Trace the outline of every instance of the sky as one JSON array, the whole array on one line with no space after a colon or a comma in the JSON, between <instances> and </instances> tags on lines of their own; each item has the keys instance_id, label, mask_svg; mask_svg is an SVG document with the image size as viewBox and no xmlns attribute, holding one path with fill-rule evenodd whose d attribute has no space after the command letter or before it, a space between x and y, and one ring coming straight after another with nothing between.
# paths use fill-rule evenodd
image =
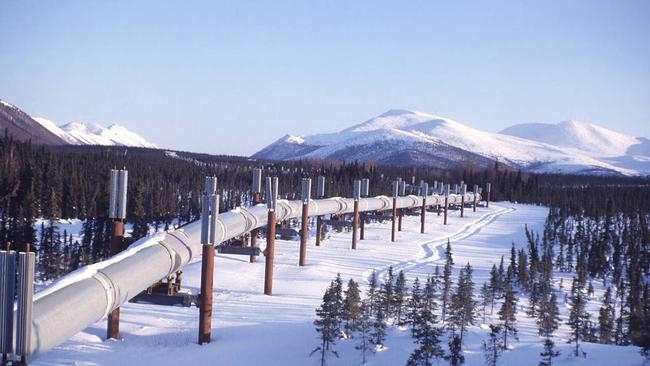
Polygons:
<instances>
[{"instance_id":1,"label":"sky","mask_svg":"<svg viewBox=\"0 0 650 366\"><path fill-rule=\"evenodd\" d=\"M495 132L518 122L557 122L569 119L595 123L630 135L650 137L650 1L389 1L67 1L26 1L0 0L0 98L16 105L33 116L45 117L61 124L70 122L119 123L164 148L219 154L250 155L287 133L302 135L340 130L392 109L410 109L447 117L479 129Z\"/></svg>"}]
</instances>

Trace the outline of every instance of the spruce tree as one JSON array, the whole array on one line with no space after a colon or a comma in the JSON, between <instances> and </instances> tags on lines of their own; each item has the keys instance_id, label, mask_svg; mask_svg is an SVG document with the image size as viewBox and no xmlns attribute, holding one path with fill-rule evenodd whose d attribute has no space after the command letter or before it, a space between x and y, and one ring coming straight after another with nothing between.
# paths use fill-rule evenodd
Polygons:
<instances>
[{"instance_id":1,"label":"spruce tree","mask_svg":"<svg viewBox=\"0 0 650 366\"><path fill-rule=\"evenodd\" d=\"M344 307L343 294L343 282L341 278L340 273L337 273L337 277L335 279L332 283L333 296L334 300L333 305L334 305L335 315L336 321L338 322L337 326L340 331L342 326L343 320ZM339 331L339 337L344 337L344 333Z\"/></svg>"},{"instance_id":2,"label":"spruce tree","mask_svg":"<svg viewBox=\"0 0 650 366\"><path fill-rule=\"evenodd\" d=\"M516 313L517 311L517 299L511 281L506 281L505 286L504 301L499 311L498 312L499 318L502 322L503 332L503 348L507 349L508 334L513 336L517 339Z\"/></svg>"},{"instance_id":3,"label":"spruce tree","mask_svg":"<svg viewBox=\"0 0 650 366\"><path fill-rule=\"evenodd\" d=\"M333 348L339 336L340 332L338 316L338 311L336 303L336 297L334 287L334 283L332 283L323 296L323 301L321 305L316 311L317 318L314 322L317 332L319 333L320 345L310 352L310 356L318 352L320 359L320 365L325 366L328 353L338 357L338 353Z\"/></svg>"},{"instance_id":4,"label":"spruce tree","mask_svg":"<svg viewBox=\"0 0 650 366\"><path fill-rule=\"evenodd\" d=\"M484 353L485 365L488 366L496 366L499 356L500 358L502 346L501 348L502 329L501 326L490 324L490 332L488 340L482 342L482 349Z\"/></svg>"},{"instance_id":5,"label":"spruce tree","mask_svg":"<svg viewBox=\"0 0 650 366\"><path fill-rule=\"evenodd\" d=\"M417 321L418 315L420 310L423 305L423 295L420 286L420 282L418 277L416 277L411 290L411 294L408 300L407 322L413 327L415 322Z\"/></svg>"},{"instance_id":6,"label":"spruce tree","mask_svg":"<svg viewBox=\"0 0 650 366\"><path fill-rule=\"evenodd\" d=\"M393 267L391 265L388 270L386 281L382 285L380 293L381 293L381 303L386 317L390 317L393 315L394 287L395 278L394 277Z\"/></svg>"},{"instance_id":7,"label":"spruce tree","mask_svg":"<svg viewBox=\"0 0 650 366\"><path fill-rule=\"evenodd\" d=\"M378 307L380 307L380 297L379 291L377 285L377 278L376 273L377 272L373 271L370 277L367 296L368 301L369 309L371 316L374 316Z\"/></svg>"},{"instance_id":8,"label":"spruce tree","mask_svg":"<svg viewBox=\"0 0 650 366\"><path fill-rule=\"evenodd\" d=\"M473 291L472 268L468 262L467 265L460 271L459 275L457 288L451 300L450 315L449 321L451 326L454 331L458 330L460 334L461 345L464 334L468 326L474 324L476 313L476 302L473 297Z\"/></svg>"},{"instance_id":9,"label":"spruce tree","mask_svg":"<svg viewBox=\"0 0 650 366\"><path fill-rule=\"evenodd\" d=\"M374 316L372 324L372 329L370 335L370 342L378 349L383 349L386 335L386 327L387 329L384 313L383 307L378 307Z\"/></svg>"},{"instance_id":10,"label":"spruce tree","mask_svg":"<svg viewBox=\"0 0 650 366\"><path fill-rule=\"evenodd\" d=\"M451 274L451 265L448 260L445 264L443 272L443 282L441 298L442 304L442 321L445 322L446 320L447 308L450 302L451 296L452 285Z\"/></svg>"},{"instance_id":11,"label":"spruce tree","mask_svg":"<svg viewBox=\"0 0 650 366\"><path fill-rule=\"evenodd\" d=\"M557 297L554 291L550 297L542 302L537 320L538 330L540 335L546 337L551 337L553 332L558 329L560 320L559 315L559 310L557 304Z\"/></svg>"},{"instance_id":12,"label":"spruce tree","mask_svg":"<svg viewBox=\"0 0 650 366\"><path fill-rule=\"evenodd\" d=\"M572 292L570 300L571 305L571 309L567 323L570 327L572 332L568 343L575 343L575 349L574 354L576 357L580 355L580 349L579 344L581 340L583 340L588 333L589 323L589 314L586 310L586 301L583 292L583 286L577 278L574 278L572 286ZM583 355L586 355L583 350Z\"/></svg>"},{"instance_id":13,"label":"spruce tree","mask_svg":"<svg viewBox=\"0 0 650 366\"><path fill-rule=\"evenodd\" d=\"M361 302L359 288L356 282L351 279L348 282L343 304L343 321L345 322L344 327L346 337L353 337L358 325L357 323L359 315Z\"/></svg>"},{"instance_id":14,"label":"spruce tree","mask_svg":"<svg viewBox=\"0 0 650 366\"><path fill-rule=\"evenodd\" d=\"M560 355L560 352L555 350L554 343L551 338L546 338L544 342L544 350L539 355L542 356L542 360L540 361L539 366L552 366L552 359Z\"/></svg>"},{"instance_id":15,"label":"spruce tree","mask_svg":"<svg viewBox=\"0 0 650 366\"><path fill-rule=\"evenodd\" d=\"M490 274L490 278L488 288L490 292L490 305L491 309L490 314L491 316L493 313L495 300L500 296L500 286L499 282L498 271L496 265L493 265Z\"/></svg>"},{"instance_id":16,"label":"spruce tree","mask_svg":"<svg viewBox=\"0 0 650 366\"><path fill-rule=\"evenodd\" d=\"M450 240L448 238L447 243L445 250L445 257L446 263L449 263L450 265L454 265L451 246L450 244Z\"/></svg>"},{"instance_id":17,"label":"spruce tree","mask_svg":"<svg viewBox=\"0 0 650 366\"><path fill-rule=\"evenodd\" d=\"M359 310L359 316L357 320L357 324L356 328L357 336L359 343L354 347L362 352L362 363L366 363L367 359L367 355L369 351L373 352L373 348L370 345L372 325L372 318L370 312L370 303L366 300L362 300Z\"/></svg>"},{"instance_id":18,"label":"spruce tree","mask_svg":"<svg viewBox=\"0 0 650 366\"><path fill-rule=\"evenodd\" d=\"M444 358L450 362L450 366L460 366L465 362L465 358L463 354L462 347L462 342L459 336L455 335L450 339L448 344L449 352Z\"/></svg>"},{"instance_id":19,"label":"spruce tree","mask_svg":"<svg viewBox=\"0 0 650 366\"><path fill-rule=\"evenodd\" d=\"M417 347L411 354L407 362L407 366L432 366L433 360L443 356L444 352L440 345L440 338L441 330L436 327L437 318L431 309L426 306L422 306L413 325L412 334Z\"/></svg>"},{"instance_id":20,"label":"spruce tree","mask_svg":"<svg viewBox=\"0 0 650 366\"><path fill-rule=\"evenodd\" d=\"M492 302L491 295L492 295L489 287L487 282L484 282L481 288L480 295L480 301L479 303L482 309L483 319L483 323L487 322L486 321L486 310L488 305Z\"/></svg>"},{"instance_id":21,"label":"spruce tree","mask_svg":"<svg viewBox=\"0 0 650 366\"><path fill-rule=\"evenodd\" d=\"M403 271L401 269L395 282L393 301L394 307L394 311L397 325L400 326L404 325L404 321L403 316L405 305L407 289L406 288L406 279Z\"/></svg>"},{"instance_id":22,"label":"spruce tree","mask_svg":"<svg viewBox=\"0 0 650 366\"><path fill-rule=\"evenodd\" d=\"M607 344L612 343L615 331L614 326L614 309L612 303L611 293L611 289L612 288L608 287L605 293L602 306L601 306L598 319L599 325L599 342Z\"/></svg>"}]
</instances>

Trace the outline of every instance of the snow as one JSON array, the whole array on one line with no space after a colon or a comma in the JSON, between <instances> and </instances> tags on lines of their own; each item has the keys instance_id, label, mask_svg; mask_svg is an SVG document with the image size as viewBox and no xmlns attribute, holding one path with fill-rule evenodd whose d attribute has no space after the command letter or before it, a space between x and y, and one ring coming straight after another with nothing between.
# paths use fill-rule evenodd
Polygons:
<instances>
[{"instance_id":1,"label":"snow","mask_svg":"<svg viewBox=\"0 0 650 366\"><path fill-rule=\"evenodd\" d=\"M639 139L592 124L571 120L553 124L538 123L536 124L521 124L515 125L503 130L500 133L559 146L581 150L592 154L596 156L618 156L625 155L628 149L632 146L641 143Z\"/></svg>"},{"instance_id":2,"label":"snow","mask_svg":"<svg viewBox=\"0 0 650 366\"><path fill-rule=\"evenodd\" d=\"M45 118L39 117L32 118L44 127L58 136L70 144L79 145L127 146L157 148L156 145L148 141L139 135L118 124L114 124L106 128L94 123L89 123L73 122L60 126L54 122Z\"/></svg>"},{"instance_id":3,"label":"snow","mask_svg":"<svg viewBox=\"0 0 650 366\"><path fill-rule=\"evenodd\" d=\"M397 242L390 243L390 223L366 225L366 240L360 241L356 251L350 250L350 232L334 233L317 248L310 239L306 267L297 267L299 246L297 241L276 241L274 296L263 296L264 258L259 256L257 263L249 264L247 256L217 255L215 262L214 291L213 342L202 346L196 345L198 309L140 304L126 304L121 309L121 328L123 339L118 341L105 341L105 321L98 322L29 364L38 365L139 365L146 359L146 363L158 365L197 364L249 365L317 365L316 357L308 357L318 343L313 325L315 308L320 304L324 290L338 272L346 282L350 278L360 283L363 290L373 269L383 279L389 266L403 270L411 282L417 275L422 279L433 272L436 265L442 264L440 258L448 237L451 241L455 264L453 277L468 260L473 266L476 291L488 277L490 267L504 255L509 260L511 241L519 247L525 246L524 223L534 230L541 230L548 211L545 207L506 203L493 203L490 208L479 207L476 213L466 210L466 217L461 219L454 210L447 226L440 225L442 217L427 212L427 226L425 235L419 234L419 217L404 216L404 231L397 233ZM555 338L556 345L562 353L555 364L562 366L573 365L640 365L642 361L637 348L592 344L583 344L587 359L575 358L570 355L571 345L566 344L567 328L563 323ZM498 365L537 365L542 345L533 320L520 311L517 315L521 341L512 343L513 349L504 354ZM404 365L413 345L409 330L390 327L385 350L370 356L368 365ZM485 323L470 327L465 346L466 366L484 365L479 342L486 338L488 332ZM339 341L335 348L341 356L327 361L330 366L355 365L361 364L359 351L354 349L355 339ZM184 267L183 284L185 289L197 294L200 284L200 258ZM596 301L591 301L588 308L594 315L597 310ZM602 285L594 283L597 297L602 295ZM560 301L562 316L566 320L567 308ZM564 285L566 290L571 283L565 277ZM522 298L519 306L526 306L526 300Z\"/></svg>"},{"instance_id":4,"label":"snow","mask_svg":"<svg viewBox=\"0 0 650 366\"><path fill-rule=\"evenodd\" d=\"M414 144L436 145L445 144L533 171L575 173L595 171L628 175L639 175L650 174L650 165L643 161L643 156L650 156L650 144L646 139L630 137L595 125L573 121L569 121L554 125L531 124L514 126L499 133L485 132L446 118L425 113L405 110L391 110L364 122L338 132L299 137L288 135L272 144L273 149L263 149L260 153L272 154L263 158L296 159L306 158L325 159L340 151L363 151L362 147L374 142L394 142L398 139L403 144L391 145L384 151L377 151L374 160L379 160L382 154L389 154L415 148ZM291 144L314 146L314 149L295 149ZM352 153L348 153L350 160L362 160ZM635 158L629 159L628 151L634 153Z\"/></svg>"},{"instance_id":5,"label":"snow","mask_svg":"<svg viewBox=\"0 0 650 366\"><path fill-rule=\"evenodd\" d=\"M8 107L13 108L14 108L16 107L11 104L2 100L0 100L0 104L1 104Z\"/></svg>"}]
</instances>

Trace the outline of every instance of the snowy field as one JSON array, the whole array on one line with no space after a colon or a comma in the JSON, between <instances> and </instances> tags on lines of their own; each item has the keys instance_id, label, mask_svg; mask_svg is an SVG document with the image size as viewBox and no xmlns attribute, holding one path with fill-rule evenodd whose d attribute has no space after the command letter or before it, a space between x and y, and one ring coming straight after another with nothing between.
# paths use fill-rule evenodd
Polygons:
<instances>
[{"instance_id":1,"label":"snowy field","mask_svg":"<svg viewBox=\"0 0 650 366\"><path fill-rule=\"evenodd\" d=\"M246 256L218 255L215 262L213 330L213 343L201 346L197 345L198 309L138 304L128 304L122 307L121 320L122 341L105 341L105 321L98 322L30 364L38 365L176 365L188 363L198 365L318 365L317 356L309 358L309 353L318 345L317 334L312 323L324 291L339 272L346 283L349 277L360 283L363 290L373 269L383 279L389 266L405 272L410 284L417 275L422 281L439 264L442 270L441 253L448 237L451 241L455 265L453 278L455 283L458 270L468 262L473 266L476 294L489 275L489 270L503 255L508 262L512 241L518 248L525 245L524 224L536 231L541 231L548 212L546 208L518 204L498 203L489 208L479 207L475 214L469 209L461 220L454 211L447 226L441 225L442 218L428 212L426 235L419 234L419 216L404 216L404 231L398 233L396 243L390 243L390 223L366 225L366 240L360 241L356 252L350 249L350 233L337 233L316 248L310 240L306 267L297 267L299 242L295 241L276 241L274 296L263 296L264 257L260 256L257 263L249 264ZM554 365L642 365L643 361L636 347L623 347L593 344L582 344L588 358L574 358L566 341L568 328L564 323L568 312L562 292L558 297L563 322L554 339L561 354ZM537 365L542 347L535 323L521 308L517 314L519 338L499 361L498 365ZM404 365L414 346L408 330L390 326L385 349L369 357L368 365ZM483 354L479 346L488 333L486 323L471 327L464 346L466 365L483 365ZM332 357L327 361L330 366L362 364L360 352L354 349L357 340L340 340L335 347L341 358ZM201 262L199 258L184 268L183 286L194 294L199 290ZM595 282L596 294L589 307L595 320L603 287ZM564 279L564 290L569 290L571 281L568 275ZM519 307L527 306L525 299L520 299ZM446 349L446 336L442 342Z\"/></svg>"}]
</instances>

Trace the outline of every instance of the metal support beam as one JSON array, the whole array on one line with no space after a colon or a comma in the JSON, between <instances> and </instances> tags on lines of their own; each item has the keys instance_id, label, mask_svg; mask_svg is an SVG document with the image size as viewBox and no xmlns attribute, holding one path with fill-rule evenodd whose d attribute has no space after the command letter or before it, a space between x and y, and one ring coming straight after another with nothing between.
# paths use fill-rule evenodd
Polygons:
<instances>
[{"instance_id":1,"label":"metal support beam","mask_svg":"<svg viewBox=\"0 0 650 366\"><path fill-rule=\"evenodd\" d=\"M391 242L395 242L396 221L397 211L396 205L397 203L397 198L395 197L393 198L392 207L392 219L391 224L392 222L391 233Z\"/></svg>"},{"instance_id":2,"label":"metal support beam","mask_svg":"<svg viewBox=\"0 0 650 366\"><path fill-rule=\"evenodd\" d=\"M323 220L321 215L320 215L316 217L316 240L315 244L316 246L320 246L321 239L322 235L322 228Z\"/></svg>"},{"instance_id":3,"label":"metal support beam","mask_svg":"<svg viewBox=\"0 0 650 366\"><path fill-rule=\"evenodd\" d=\"M264 252L266 257L265 262L265 271L264 294L270 296L272 295L274 254L275 240L276 215L274 210L269 210L268 215L267 225L266 248Z\"/></svg>"},{"instance_id":4,"label":"metal support beam","mask_svg":"<svg viewBox=\"0 0 650 366\"><path fill-rule=\"evenodd\" d=\"M422 202L421 213L421 233L424 233L425 231L425 224L426 206L426 196L423 196Z\"/></svg>"},{"instance_id":5,"label":"metal support beam","mask_svg":"<svg viewBox=\"0 0 650 366\"><path fill-rule=\"evenodd\" d=\"M352 249L355 250L357 249L357 233L359 225L359 201L355 199L354 204L353 218L352 231Z\"/></svg>"},{"instance_id":6,"label":"metal support beam","mask_svg":"<svg viewBox=\"0 0 650 366\"><path fill-rule=\"evenodd\" d=\"M302 210L301 226L300 235L300 249L299 262L299 266L305 266L307 249L308 233L308 211L309 203L303 203Z\"/></svg>"},{"instance_id":7,"label":"metal support beam","mask_svg":"<svg viewBox=\"0 0 650 366\"><path fill-rule=\"evenodd\" d=\"M200 314L199 319L199 335L198 342L200 345L204 343L210 343L211 339L211 328L212 312L213 298L212 294L213 288L214 262L214 245L210 244L202 244L202 251L201 282L201 291L199 299L199 310Z\"/></svg>"},{"instance_id":8,"label":"metal support beam","mask_svg":"<svg viewBox=\"0 0 650 366\"><path fill-rule=\"evenodd\" d=\"M466 186L463 182L463 184L461 184L461 198L460 217L463 218L464 216L465 198L466 190Z\"/></svg>"},{"instance_id":9,"label":"metal support beam","mask_svg":"<svg viewBox=\"0 0 650 366\"><path fill-rule=\"evenodd\" d=\"M113 219L113 229L109 245L110 256L118 254L122 250L124 243L124 221L121 219ZM107 327L107 339L119 339L120 308L118 307L111 312L108 316Z\"/></svg>"},{"instance_id":10,"label":"metal support beam","mask_svg":"<svg viewBox=\"0 0 650 366\"><path fill-rule=\"evenodd\" d=\"M301 186L301 196L303 204L302 207L301 228L300 233L300 247L299 262L299 266L305 266L307 249L308 233L308 212L309 204L311 197L311 179L307 178L303 178Z\"/></svg>"}]
</instances>

